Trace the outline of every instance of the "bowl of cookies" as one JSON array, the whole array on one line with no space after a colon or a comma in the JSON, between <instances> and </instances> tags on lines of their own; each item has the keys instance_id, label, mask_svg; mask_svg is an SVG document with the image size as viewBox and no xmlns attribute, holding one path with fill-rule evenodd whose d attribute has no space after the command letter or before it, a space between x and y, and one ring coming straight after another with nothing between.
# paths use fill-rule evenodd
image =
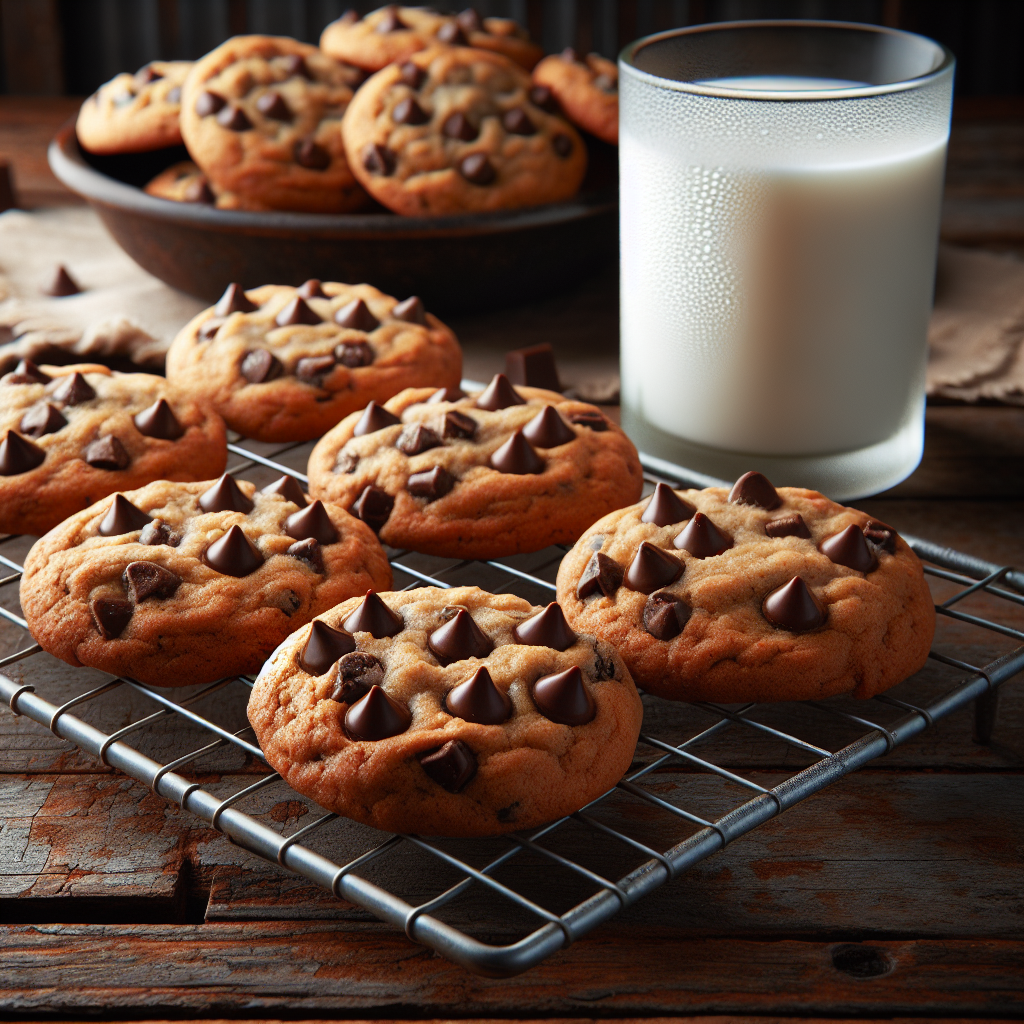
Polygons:
<instances>
[{"instance_id":1,"label":"bowl of cookies","mask_svg":"<svg viewBox=\"0 0 1024 1024\"><path fill-rule=\"evenodd\" d=\"M522 302L569 287L617 254L617 84L614 64L592 55L582 60L570 51L547 59L514 22L464 13L449 17L418 8L388 6L358 19L352 12L325 28L318 47L285 37L233 36L197 62L153 62L134 74L119 74L85 101L75 124L64 127L50 146L49 160L56 175L95 208L115 239L142 267L181 291L213 300L231 281L299 283L309 279L371 281L392 294L417 294L432 307L447 312Z\"/></svg>"}]
</instances>

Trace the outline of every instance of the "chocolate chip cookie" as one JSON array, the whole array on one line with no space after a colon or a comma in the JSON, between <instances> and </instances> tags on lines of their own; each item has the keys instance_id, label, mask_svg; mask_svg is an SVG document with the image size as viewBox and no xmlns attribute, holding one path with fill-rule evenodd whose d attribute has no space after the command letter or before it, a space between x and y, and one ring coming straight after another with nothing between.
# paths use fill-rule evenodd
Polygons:
<instances>
[{"instance_id":1,"label":"chocolate chip cookie","mask_svg":"<svg viewBox=\"0 0 1024 1024\"><path fill-rule=\"evenodd\" d=\"M133 153L181 145L182 139L179 122L183 84L192 67L191 62L177 61L172 62L154 61L142 67L136 74L122 73L103 85L82 104L76 123L76 134L81 145L91 152L99 154Z\"/></svg>"},{"instance_id":2,"label":"chocolate chip cookie","mask_svg":"<svg viewBox=\"0 0 1024 1024\"><path fill-rule=\"evenodd\" d=\"M391 586L391 571L382 548L366 526L337 507L309 501L289 476L257 492L253 484L224 475L218 480L179 484L164 480L109 497L72 516L32 546L21 585L21 603L33 637L48 652L75 666L85 665L160 686L191 685L258 670L267 656L289 633L342 600L371 588Z\"/></svg>"},{"instance_id":3,"label":"chocolate chip cookie","mask_svg":"<svg viewBox=\"0 0 1024 1024\"><path fill-rule=\"evenodd\" d=\"M453 836L482 836L535 827L573 812L615 785L630 765L640 729L643 707L628 672L612 646L569 629L556 603L541 609L518 597L466 587L446 590L427 588L349 600L292 635L275 651L258 677L249 702L248 715L268 762L298 791L330 810L382 830Z\"/></svg>"},{"instance_id":4,"label":"chocolate chip cookie","mask_svg":"<svg viewBox=\"0 0 1024 1024\"><path fill-rule=\"evenodd\" d=\"M367 196L353 177L345 158L340 128L341 119L364 73L330 59L316 48L291 39L265 36L240 36L229 40L199 60L186 80L182 95L181 132L190 155L208 176L215 189L248 199L271 209L344 213L366 206Z\"/></svg>"},{"instance_id":5,"label":"chocolate chip cookie","mask_svg":"<svg viewBox=\"0 0 1024 1024\"><path fill-rule=\"evenodd\" d=\"M198 315L181 331L169 349L166 363L168 380L190 393L206 397L232 428L251 438L270 442L308 440L324 433L349 413L371 401L384 401L406 387L430 384L457 388L461 375L461 350L453 333L414 296L400 302L368 285L350 285L312 280L297 288L270 285L244 292L237 284L230 285L217 305Z\"/></svg>"},{"instance_id":6,"label":"chocolate chip cookie","mask_svg":"<svg viewBox=\"0 0 1024 1024\"><path fill-rule=\"evenodd\" d=\"M496 52L451 47L413 54L405 62L386 66L364 84L347 110L342 127L347 157L355 175L375 199L399 214L417 216L491 211L563 201L576 194L586 170L587 154L580 136L562 116L533 102L529 74Z\"/></svg>"},{"instance_id":7,"label":"chocolate chip cookie","mask_svg":"<svg viewBox=\"0 0 1024 1024\"><path fill-rule=\"evenodd\" d=\"M206 401L176 388L161 377L148 374L121 374L95 364L39 367L25 359L0 379L0 532L42 534L70 516L115 491L138 487L157 479L192 480L211 477L224 469L227 457L225 424Z\"/></svg>"},{"instance_id":8,"label":"chocolate chip cookie","mask_svg":"<svg viewBox=\"0 0 1024 1024\"><path fill-rule=\"evenodd\" d=\"M592 633L616 645L639 686L667 699L725 702L800 700L847 694L866 699L887 689L923 667L933 637L936 612L918 558L894 529L808 489L773 487L761 473L746 473L732 488L675 491L662 484L647 501L615 512L591 526L562 561L558 575L558 598L573 629Z\"/></svg>"},{"instance_id":9,"label":"chocolate chip cookie","mask_svg":"<svg viewBox=\"0 0 1024 1024\"><path fill-rule=\"evenodd\" d=\"M537 550L554 543L571 543L596 519L640 497L643 476L636 449L626 435L595 407L542 389L513 386L499 373L485 391L466 396L445 390L409 389L381 406L374 403L345 419L319 441L309 459L310 493L345 507L378 530L382 540L391 546L456 558L491 558Z\"/></svg>"},{"instance_id":10,"label":"chocolate chip cookie","mask_svg":"<svg viewBox=\"0 0 1024 1024\"><path fill-rule=\"evenodd\" d=\"M543 55L542 49L530 41L527 33L513 20L501 18L483 18L471 7L456 15L443 15L426 8L389 5L359 18L353 10L327 26L321 36L320 45L324 52L337 59L373 72L422 50L440 46L466 46L500 53L529 71Z\"/></svg>"},{"instance_id":11,"label":"chocolate chip cookie","mask_svg":"<svg viewBox=\"0 0 1024 1024\"><path fill-rule=\"evenodd\" d=\"M613 145L618 145L618 71L615 63L595 53L580 57L575 50L567 49L560 54L546 57L534 69L533 80L537 87L548 90L568 118L578 127Z\"/></svg>"}]
</instances>

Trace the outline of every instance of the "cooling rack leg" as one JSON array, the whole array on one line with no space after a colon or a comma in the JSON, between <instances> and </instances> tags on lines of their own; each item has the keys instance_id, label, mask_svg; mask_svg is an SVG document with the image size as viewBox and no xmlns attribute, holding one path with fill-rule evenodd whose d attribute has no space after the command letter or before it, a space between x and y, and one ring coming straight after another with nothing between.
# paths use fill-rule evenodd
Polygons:
<instances>
[{"instance_id":1,"label":"cooling rack leg","mask_svg":"<svg viewBox=\"0 0 1024 1024\"><path fill-rule=\"evenodd\" d=\"M981 745L990 745L998 715L999 689L987 691L975 700L974 742Z\"/></svg>"}]
</instances>

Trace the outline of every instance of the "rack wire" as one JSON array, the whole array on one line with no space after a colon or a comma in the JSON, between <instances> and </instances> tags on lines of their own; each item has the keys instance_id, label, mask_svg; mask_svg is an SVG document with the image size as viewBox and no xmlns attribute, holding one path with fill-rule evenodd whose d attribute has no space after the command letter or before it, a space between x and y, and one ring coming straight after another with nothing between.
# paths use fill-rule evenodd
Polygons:
<instances>
[{"instance_id":1,"label":"rack wire","mask_svg":"<svg viewBox=\"0 0 1024 1024\"><path fill-rule=\"evenodd\" d=\"M26 631L27 646L0 661L0 693L16 715L24 715L199 817L239 846L405 931L409 938L480 974L509 977L535 965L743 835L920 733L951 713L975 701L975 738L987 743L996 718L998 687L1024 668L1024 633L999 618L1024 602L1024 573L913 537L905 538L927 564L940 624L927 668L894 690L866 702L842 698L781 705L677 704L644 694L645 721L633 766L617 786L575 813L528 834L515 833L491 840L449 840L379 833L319 809L309 822L289 832L257 809L268 790L309 803L266 766L244 714L252 677L237 677L172 691L59 665L32 642L17 606L16 588L27 538L0 539L0 564L11 571L0 580L0 617ZM511 590L537 603L550 599L562 547L530 555L484 562L459 561L388 550L398 587L476 584L492 591ZM301 480L310 445L270 447L239 439L228 447L237 461L229 471L262 484L284 471ZM737 738L775 745L796 768L772 786L763 786L729 760ZM710 480L657 460L642 457L648 486L662 480L678 486L707 486ZM109 696L144 713L110 731L95 725ZM239 789L237 772L214 784L193 781L216 774L226 756L240 756L248 773L267 772ZM55 704L39 690L84 678L96 683ZM683 781L667 789L663 779L672 773ZM126 690L142 700L124 701Z\"/></svg>"}]
</instances>

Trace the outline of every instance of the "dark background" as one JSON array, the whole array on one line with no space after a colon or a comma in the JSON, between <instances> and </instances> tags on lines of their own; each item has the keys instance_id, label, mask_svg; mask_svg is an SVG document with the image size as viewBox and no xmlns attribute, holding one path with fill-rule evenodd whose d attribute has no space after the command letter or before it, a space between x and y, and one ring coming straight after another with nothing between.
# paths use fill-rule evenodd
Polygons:
<instances>
[{"instance_id":1,"label":"dark background","mask_svg":"<svg viewBox=\"0 0 1024 1024\"><path fill-rule=\"evenodd\" d=\"M0 0L0 91L20 95L86 95L121 70L134 70L150 59L196 59L230 35L248 32L289 35L315 43L323 27L351 6L364 13L380 3L355 0ZM625 42L654 31L701 22L764 18L817 18L877 23L923 33L947 45L958 57L957 96L1024 95L1024 0L480 0L475 5L482 14L514 17L551 53L569 45L614 56ZM433 4L440 10L459 10L466 4L440 1Z\"/></svg>"}]
</instances>

